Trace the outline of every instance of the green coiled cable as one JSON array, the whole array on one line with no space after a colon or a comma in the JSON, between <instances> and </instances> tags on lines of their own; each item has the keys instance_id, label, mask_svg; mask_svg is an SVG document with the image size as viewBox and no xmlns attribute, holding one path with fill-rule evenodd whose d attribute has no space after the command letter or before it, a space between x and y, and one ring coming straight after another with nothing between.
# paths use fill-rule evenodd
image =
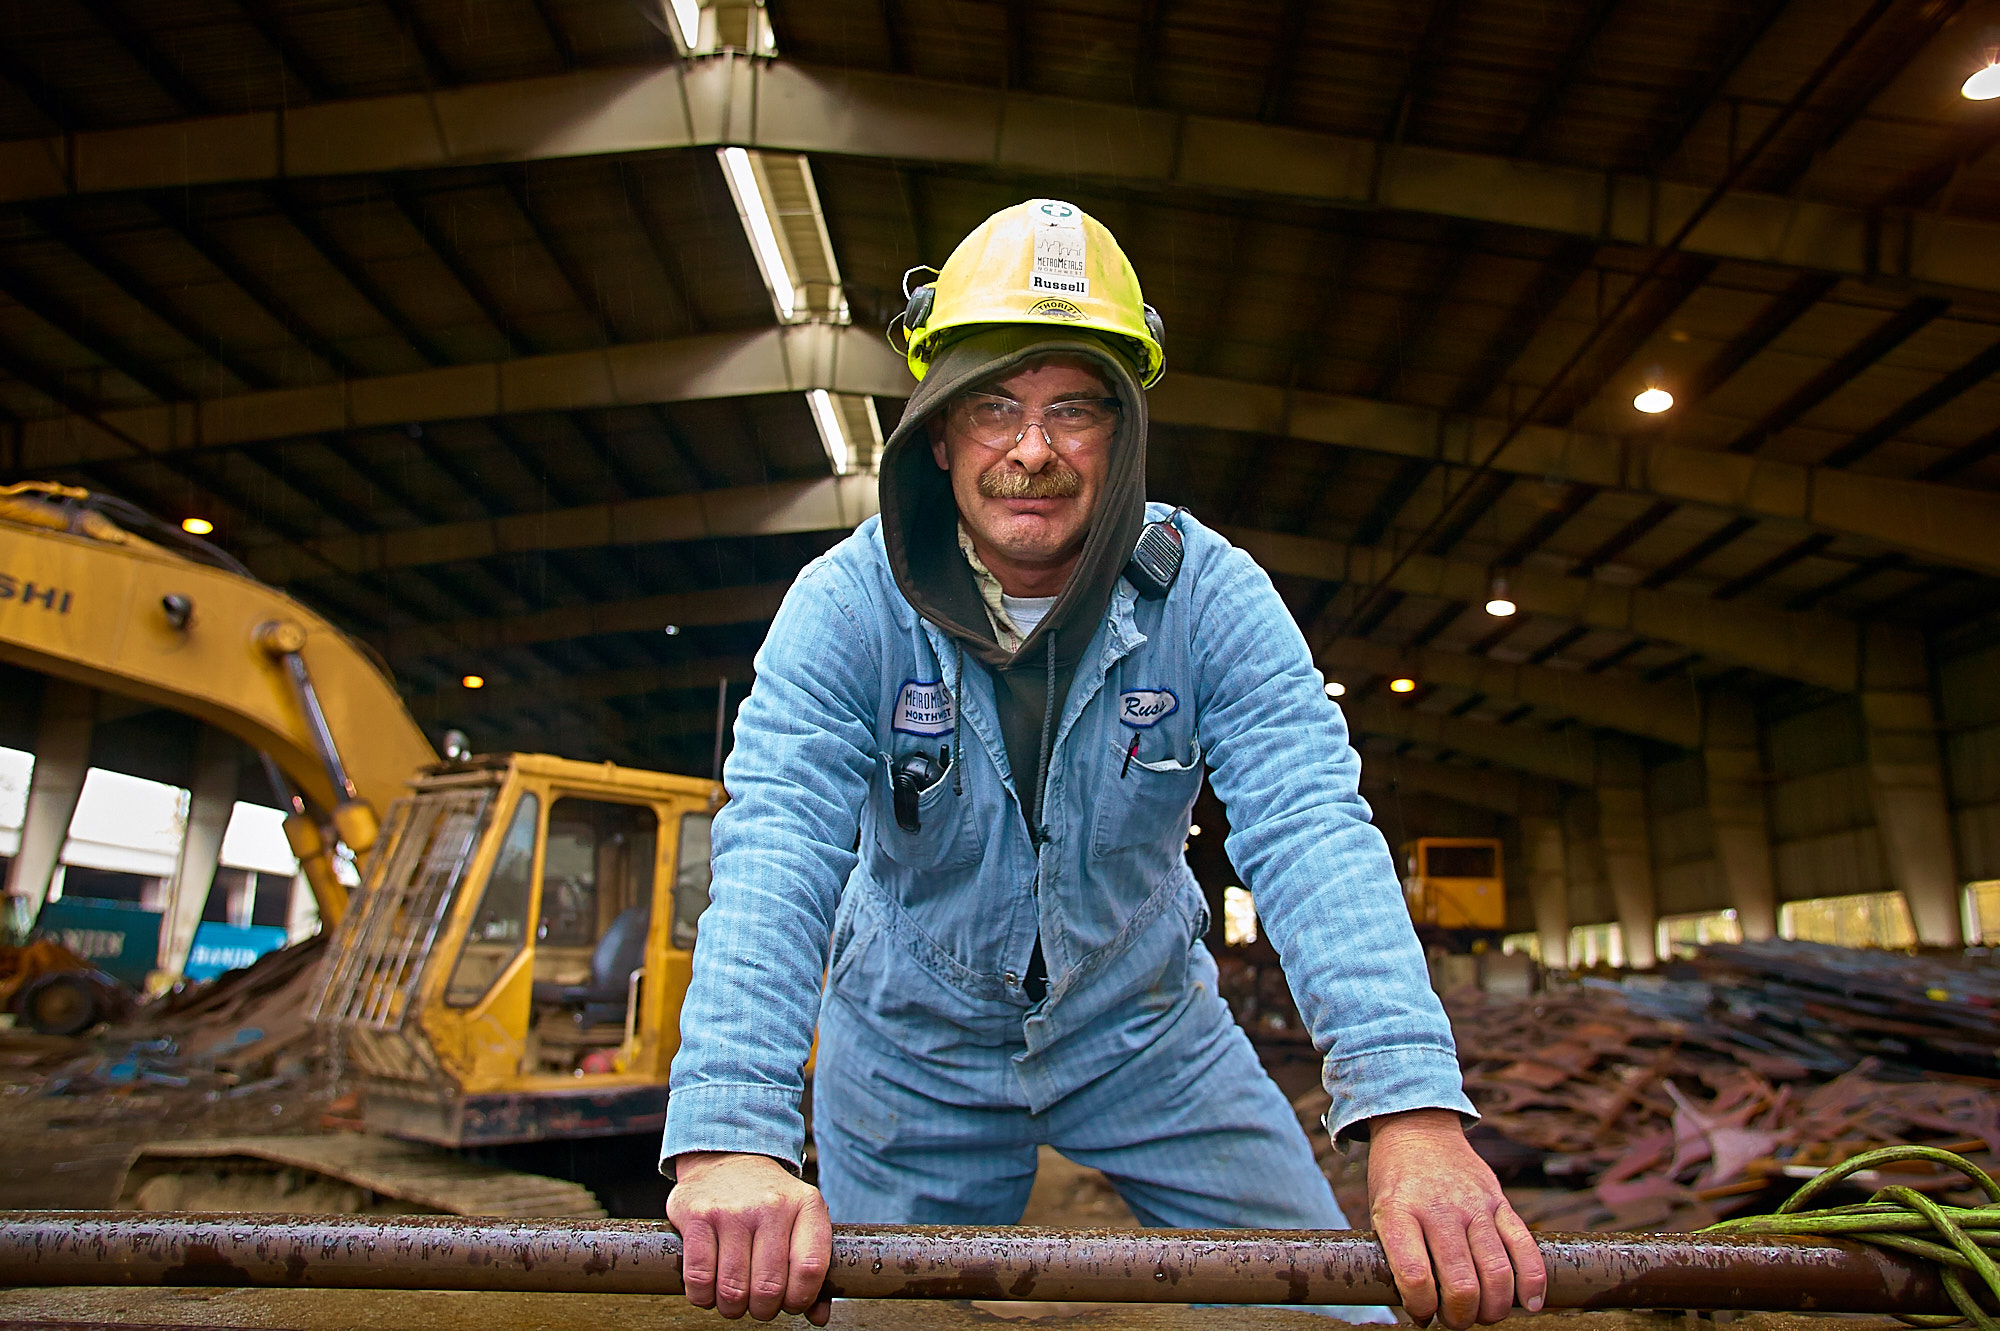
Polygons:
<instances>
[{"instance_id":1,"label":"green coiled cable","mask_svg":"<svg viewBox=\"0 0 2000 1331\"><path fill-rule=\"evenodd\" d=\"M2000 1183L1961 1156L1932 1146L1902 1145L1865 1152L1819 1174L1771 1213L1725 1221L1700 1231L1705 1234L1768 1235L1849 1239L1907 1253L1939 1264L1943 1284L1962 1316L1903 1316L1900 1320L1915 1326L1940 1327L1970 1322L1981 1331L2000 1331L2000 1320L1983 1308L1968 1283L1968 1273L1977 1277L1996 1304L2000 1306L2000 1266L1986 1250L2000 1246ZM1911 1187L1895 1184L1878 1189L1866 1203L1807 1210L1813 1200L1855 1173L1893 1163L1926 1160L1965 1174L1991 1201L1977 1207L1945 1206Z\"/></svg>"}]
</instances>

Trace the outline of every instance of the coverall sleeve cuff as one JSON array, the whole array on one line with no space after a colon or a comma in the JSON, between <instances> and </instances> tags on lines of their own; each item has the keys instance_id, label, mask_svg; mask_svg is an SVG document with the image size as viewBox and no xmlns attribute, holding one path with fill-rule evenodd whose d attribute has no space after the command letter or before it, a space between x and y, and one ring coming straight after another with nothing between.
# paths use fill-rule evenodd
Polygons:
<instances>
[{"instance_id":1,"label":"coverall sleeve cuff","mask_svg":"<svg viewBox=\"0 0 2000 1331\"><path fill-rule=\"evenodd\" d=\"M1368 1139L1368 1119L1413 1109L1438 1108L1457 1111L1468 1126L1480 1117L1464 1093L1459 1061L1451 1049L1433 1046L1405 1046L1341 1058L1332 1056L1325 1061L1322 1080L1333 1101L1323 1121L1336 1143Z\"/></svg>"},{"instance_id":2,"label":"coverall sleeve cuff","mask_svg":"<svg viewBox=\"0 0 2000 1331\"><path fill-rule=\"evenodd\" d=\"M671 1179L673 1158L692 1152L756 1153L776 1159L797 1175L802 1169L805 1126L797 1095L780 1087L716 1084L673 1090L669 1096L660 1159L660 1171Z\"/></svg>"}]
</instances>

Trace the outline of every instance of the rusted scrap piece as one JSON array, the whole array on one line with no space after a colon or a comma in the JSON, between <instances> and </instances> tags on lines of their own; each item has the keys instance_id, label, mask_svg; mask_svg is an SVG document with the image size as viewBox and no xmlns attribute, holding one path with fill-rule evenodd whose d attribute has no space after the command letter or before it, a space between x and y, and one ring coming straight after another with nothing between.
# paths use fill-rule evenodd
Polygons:
<instances>
[{"instance_id":1,"label":"rusted scrap piece","mask_svg":"<svg viewBox=\"0 0 2000 1331\"><path fill-rule=\"evenodd\" d=\"M452 1216L391 1217L0 1212L0 1285L193 1286L347 1288L675 1294L681 1292L679 1237L662 1222L480 1219ZM1372 1235L1361 1232L992 1229L837 1226L827 1292L838 1297L1165 1303L1394 1303L1386 1258ZM1549 1307L1903 1313L1949 1312L1952 1308L1933 1270L1899 1255L1848 1243L1787 1238L1548 1234L1537 1237L1550 1270Z\"/></svg>"}]
</instances>

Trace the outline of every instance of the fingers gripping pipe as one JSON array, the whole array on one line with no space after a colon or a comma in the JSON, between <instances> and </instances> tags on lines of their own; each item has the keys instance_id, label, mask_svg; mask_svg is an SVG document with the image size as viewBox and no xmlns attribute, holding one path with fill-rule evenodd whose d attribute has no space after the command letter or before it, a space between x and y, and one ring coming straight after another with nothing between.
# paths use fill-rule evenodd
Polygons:
<instances>
[{"instance_id":1,"label":"fingers gripping pipe","mask_svg":"<svg viewBox=\"0 0 2000 1331\"><path fill-rule=\"evenodd\" d=\"M327 1217L0 1211L0 1285L234 1286L681 1294L679 1237L664 1223L423 1217ZM1273 1303L1372 1304L1397 1301L1382 1249L1371 1234L1347 1231L1095 1231L837 1226L826 1292L835 1297L1258 1304ZM1547 1307L1903 1313L1952 1312L1936 1273L1916 1261L1854 1244L1797 1238L1547 1234L1536 1236L1551 1274Z\"/></svg>"}]
</instances>

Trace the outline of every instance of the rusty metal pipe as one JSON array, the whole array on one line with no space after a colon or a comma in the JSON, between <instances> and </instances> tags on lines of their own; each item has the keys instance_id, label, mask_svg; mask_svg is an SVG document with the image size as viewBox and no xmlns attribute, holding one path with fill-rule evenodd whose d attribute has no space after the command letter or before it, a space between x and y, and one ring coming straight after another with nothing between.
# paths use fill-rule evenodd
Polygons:
<instances>
[{"instance_id":1,"label":"rusty metal pipe","mask_svg":"<svg viewBox=\"0 0 2000 1331\"><path fill-rule=\"evenodd\" d=\"M231 1286L681 1294L679 1237L663 1222L490 1219L452 1216L396 1217L0 1212L0 1286ZM1385 1257L1373 1235L1357 1231L1123 1230L844 1226L836 1226L827 1292L836 1297L1255 1304L1279 1303L1370 1304L1397 1301ZM1935 1272L1915 1260L1853 1243L1772 1237L1716 1238L1673 1234L1544 1234L1536 1237L1550 1269L1549 1308L1645 1308L1935 1314L1954 1311Z\"/></svg>"}]
</instances>

